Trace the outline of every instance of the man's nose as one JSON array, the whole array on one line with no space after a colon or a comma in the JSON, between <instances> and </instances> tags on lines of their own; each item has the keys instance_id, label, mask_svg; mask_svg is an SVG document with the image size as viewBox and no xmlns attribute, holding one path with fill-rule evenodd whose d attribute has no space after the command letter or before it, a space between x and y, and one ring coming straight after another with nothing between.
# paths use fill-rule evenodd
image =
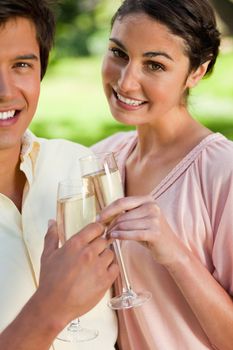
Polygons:
<instances>
[{"instance_id":1,"label":"man's nose","mask_svg":"<svg viewBox=\"0 0 233 350\"><path fill-rule=\"evenodd\" d=\"M13 91L13 83L11 77L9 73L6 69L0 69L0 100L6 100L12 97Z\"/></svg>"}]
</instances>

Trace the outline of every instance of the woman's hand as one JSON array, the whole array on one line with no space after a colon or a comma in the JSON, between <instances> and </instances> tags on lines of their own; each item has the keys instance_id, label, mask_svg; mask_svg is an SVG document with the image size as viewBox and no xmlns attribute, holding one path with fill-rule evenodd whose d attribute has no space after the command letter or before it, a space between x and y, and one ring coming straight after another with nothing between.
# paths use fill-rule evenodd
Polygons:
<instances>
[{"instance_id":1,"label":"woman's hand","mask_svg":"<svg viewBox=\"0 0 233 350\"><path fill-rule=\"evenodd\" d=\"M119 199L115 201L101 212L99 220L105 222L112 220L108 230L109 235L113 238L124 240L133 240L139 242L150 249L155 260L162 265L171 264L174 259L178 258L183 245L182 243L171 229L159 207L155 202L151 196L141 196L139 197L127 197Z\"/></svg>"}]
</instances>

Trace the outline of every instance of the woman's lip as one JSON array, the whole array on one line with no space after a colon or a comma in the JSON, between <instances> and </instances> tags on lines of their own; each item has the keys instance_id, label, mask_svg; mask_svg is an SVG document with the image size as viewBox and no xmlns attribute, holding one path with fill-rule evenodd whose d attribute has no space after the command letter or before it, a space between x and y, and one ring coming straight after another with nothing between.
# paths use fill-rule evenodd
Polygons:
<instances>
[{"instance_id":1,"label":"woman's lip","mask_svg":"<svg viewBox=\"0 0 233 350\"><path fill-rule=\"evenodd\" d=\"M116 98L122 102L124 102L124 100L128 101L127 100L132 102L132 106L134 102L135 103L139 105L143 105L142 104L146 103L146 101L141 99L134 98L132 97L126 96L123 94L119 92L118 92L114 89L112 89L114 94ZM119 96L121 97L123 101L120 100Z\"/></svg>"},{"instance_id":2,"label":"woman's lip","mask_svg":"<svg viewBox=\"0 0 233 350\"><path fill-rule=\"evenodd\" d=\"M128 104L122 101L118 98L117 92L113 89L113 95L117 104L122 108L126 110L132 111L140 109L144 106L146 102L144 102L138 105L130 104ZM140 101L138 100L133 100L136 101Z\"/></svg>"}]
</instances>

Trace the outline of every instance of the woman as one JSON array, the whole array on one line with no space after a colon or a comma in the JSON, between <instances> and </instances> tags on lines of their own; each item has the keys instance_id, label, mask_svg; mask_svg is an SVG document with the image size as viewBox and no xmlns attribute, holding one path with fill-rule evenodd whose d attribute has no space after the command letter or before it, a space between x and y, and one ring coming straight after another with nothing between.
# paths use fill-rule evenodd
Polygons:
<instances>
[{"instance_id":1,"label":"woman","mask_svg":"<svg viewBox=\"0 0 233 350\"><path fill-rule=\"evenodd\" d=\"M117 201L102 212L101 219L105 220L110 216L119 214L111 230L112 237L121 239L124 258L135 290L148 290L152 292L152 299L139 308L119 312L119 347L124 350L193 350L214 349L229 350L233 348L233 307L231 298L233 288L233 143L218 133L213 133L193 119L188 110L187 105L189 91L213 68L219 49L219 34L212 9L206 0L125 0L113 18L108 51L104 59L102 72L104 89L112 114L116 120L126 125L136 125L136 132L117 134L94 146L95 151L114 151L121 171L127 197Z\"/></svg>"}]
</instances>

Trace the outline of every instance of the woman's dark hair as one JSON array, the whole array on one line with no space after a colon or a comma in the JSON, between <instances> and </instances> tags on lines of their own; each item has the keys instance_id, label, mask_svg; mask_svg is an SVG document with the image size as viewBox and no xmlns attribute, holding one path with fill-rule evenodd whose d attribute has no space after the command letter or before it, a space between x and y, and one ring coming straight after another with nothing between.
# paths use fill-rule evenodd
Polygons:
<instances>
[{"instance_id":1,"label":"woman's dark hair","mask_svg":"<svg viewBox=\"0 0 233 350\"><path fill-rule=\"evenodd\" d=\"M124 0L112 19L112 26L116 19L120 20L129 15L139 13L143 13L167 26L173 34L183 38L185 45L185 52L190 61L190 71L197 69L202 64L205 62L210 61L206 74L211 72L215 63L219 51L220 39L220 34L216 26L216 21L214 12L207 0Z\"/></svg>"},{"instance_id":2,"label":"woman's dark hair","mask_svg":"<svg viewBox=\"0 0 233 350\"><path fill-rule=\"evenodd\" d=\"M41 74L41 79L42 79L46 71L48 63L49 54L54 42L55 26L55 20L53 12L47 0L0 0L0 26L4 25L8 20L19 17L23 17L29 19L35 25L37 38L40 50Z\"/></svg>"}]
</instances>

